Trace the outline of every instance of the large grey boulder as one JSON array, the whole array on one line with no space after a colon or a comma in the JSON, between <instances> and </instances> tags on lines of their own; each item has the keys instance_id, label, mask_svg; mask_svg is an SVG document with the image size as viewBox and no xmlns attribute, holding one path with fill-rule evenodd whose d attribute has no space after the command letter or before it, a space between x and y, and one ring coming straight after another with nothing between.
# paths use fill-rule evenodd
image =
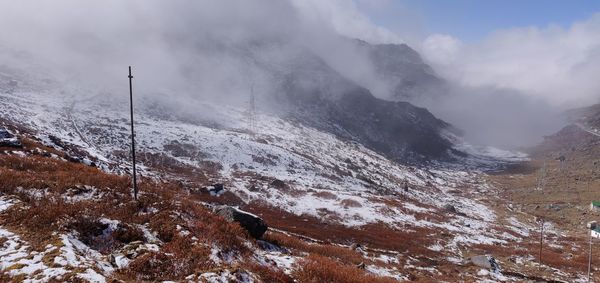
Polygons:
<instances>
[{"instance_id":1,"label":"large grey boulder","mask_svg":"<svg viewBox=\"0 0 600 283\"><path fill-rule=\"evenodd\" d=\"M250 235L255 238L259 239L267 231L268 227L266 223L259 217L255 215L238 209L230 206L223 205L221 206L215 206L213 209L214 213L223 217L228 221L232 222L236 222L240 224L240 226L247 230Z\"/></svg>"},{"instance_id":2,"label":"large grey boulder","mask_svg":"<svg viewBox=\"0 0 600 283\"><path fill-rule=\"evenodd\" d=\"M479 267L488 269L492 272L498 272L500 271L500 267L494 257L486 255L478 255L470 258L471 263Z\"/></svg>"}]
</instances>

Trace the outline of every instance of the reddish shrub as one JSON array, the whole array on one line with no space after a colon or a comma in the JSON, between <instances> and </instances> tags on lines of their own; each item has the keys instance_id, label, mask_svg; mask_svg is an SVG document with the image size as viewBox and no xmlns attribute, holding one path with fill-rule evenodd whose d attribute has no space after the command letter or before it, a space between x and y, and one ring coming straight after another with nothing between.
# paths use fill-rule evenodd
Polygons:
<instances>
[{"instance_id":1,"label":"reddish shrub","mask_svg":"<svg viewBox=\"0 0 600 283\"><path fill-rule=\"evenodd\" d=\"M286 274L281 270L272 267L261 265L256 263L246 264L246 269L258 275L263 282L276 283L291 283L295 282L293 278Z\"/></svg>"},{"instance_id":2,"label":"reddish shrub","mask_svg":"<svg viewBox=\"0 0 600 283\"><path fill-rule=\"evenodd\" d=\"M210 249L206 246L195 244L188 238L177 236L168 243L163 246L161 252L153 252L142 255L131 262L128 268L124 273L128 277L138 280L155 280L182 279L186 276L214 268L214 264L210 258Z\"/></svg>"},{"instance_id":3,"label":"reddish shrub","mask_svg":"<svg viewBox=\"0 0 600 283\"><path fill-rule=\"evenodd\" d=\"M316 255L310 255L298 263L293 273L294 278L301 282L312 282L316 283L327 282L351 283L384 282L398 282L391 278L374 276L354 266L344 265L325 257Z\"/></svg>"},{"instance_id":4,"label":"reddish shrub","mask_svg":"<svg viewBox=\"0 0 600 283\"><path fill-rule=\"evenodd\" d=\"M357 264L369 261L356 251L340 246L321 244L310 244L297 238L280 233L274 233L269 231L262 237L266 240L285 247L296 249L302 251L327 257L336 258L346 263Z\"/></svg>"}]
</instances>

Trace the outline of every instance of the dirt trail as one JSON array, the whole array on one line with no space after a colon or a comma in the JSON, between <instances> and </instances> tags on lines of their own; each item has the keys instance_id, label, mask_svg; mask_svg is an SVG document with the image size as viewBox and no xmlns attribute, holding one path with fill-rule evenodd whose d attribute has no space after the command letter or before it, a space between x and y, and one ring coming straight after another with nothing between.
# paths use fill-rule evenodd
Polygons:
<instances>
[{"instance_id":1,"label":"dirt trail","mask_svg":"<svg viewBox=\"0 0 600 283\"><path fill-rule=\"evenodd\" d=\"M600 137L600 133L596 132L595 130L591 130L591 129L585 127L583 124L579 123L575 123L576 127L577 126L584 131L595 136Z\"/></svg>"}]
</instances>

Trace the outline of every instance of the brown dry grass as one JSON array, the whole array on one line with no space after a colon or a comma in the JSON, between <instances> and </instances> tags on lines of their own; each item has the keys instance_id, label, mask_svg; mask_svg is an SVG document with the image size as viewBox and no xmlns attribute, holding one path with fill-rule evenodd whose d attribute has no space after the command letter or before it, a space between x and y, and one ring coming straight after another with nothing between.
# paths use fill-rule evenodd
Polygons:
<instances>
[{"instance_id":1,"label":"brown dry grass","mask_svg":"<svg viewBox=\"0 0 600 283\"><path fill-rule=\"evenodd\" d=\"M354 266L345 265L326 257L311 254L307 257L298 263L293 275L299 282L314 283L328 282L351 283L392 282L397 282L397 280L390 278L374 276L366 273L362 270Z\"/></svg>"},{"instance_id":2,"label":"brown dry grass","mask_svg":"<svg viewBox=\"0 0 600 283\"><path fill-rule=\"evenodd\" d=\"M501 190L502 197L513 205L514 209L529 215L541 216L547 221L552 222L558 230L566 233L566 237L545 236L542 258L543 264L568 272L585 272L587 268L587 237L588 231L583 223L597 219L600 215L596 212L590 212L588 206L591 200L597 200L597 193L592 189L599 186L598 171L593 164L600 156L600 139L580 130L574 126L570 126L553 135L546 137L543 143L531 150L533 160L494 174L489 177ZM528 241L517 245L525 251L517 251L513 249L484 247L502 256L510 256L510 252L522 254L532 254L537 260L539 251L539 231L533 231L532 238ZM541 169L545 163L546 168L545 179L546 183L543 190L536 190L537 184ZM551 241L564 247L562 248L552 248L548 245ZM561 165L557 158L562 155L567 160ZM600 255L594 254L592 261L596 262L600 260ZM560 209L553 209L548 206L560 205ZM583 247L579 249L572 249L576 246Z\"/></svg>"},{"instance_id":3,"label":"brown dry grass","mask_svg":"<svg viewBox=\"0 0 600 283\"><path fill-rule=\"evenodd\" d=\"M211 246L219 246L224 252L228 252L244 257L249 254L249 249L245 243L250 240L245 231L239 225L227 222L222 218L213 214L199 202L198 198L188 194L178 183L163 183L141 178L140 183L140 193L138 201L133 200L130 191L130 181L128 177L108 174L93 167L40 155L30 155L25 157L10 155L0 155L0 194L16 196L20 203L13 206L0 216L1 225L19 233L36 250L42 250L55 232L66 233L77 231L80 239L91 247L105 253L109 253L129 242L145 239L142 232L132 224L146 224L158 233L159 238L164 242L159 252L147 253L134 260L128 270L114 274L118 278L134 281L145 280L180 279L195 272L204 271L214 267L214 263L209 258ZM64 199L67 195L71 196L81 192L84 185L94 187L98 193L93 199L85 200ZM100 236L106 225L99 223L101 217L116 220L123 224L108 237ZM177 225L185 228L190 234L184 236L175 229ZM43 195L35 196L31 194L33 189L37 189L36 193L46 191Z\"/></svg>"},{"instance_id":4,"label":"brown dry grass","mask_svg":"<svg viewBox=\"0 0 600 283\"><path fill-rule=\"evenodd\" d=\"M199 272L206 271L216 266L209 257L211 252L207 246L195 243L187 237L183 237L178 235L169 242L163 245L160 252L153 252L147 253L137 258L130 263L127 270L122 271L121 276L124 278L135 279L136 281L143 280L165 280L182 279L186 276Z\"/></svg>"},{"instance_id":5,"label":"brown dry grass","mask_svg":"<svg viewBox=\"0 0 600 283\"><path fill-rule=\"evenodd\" d=\"M203 196L185 191L181 183L164 183L142 178L139 185L141 193L138 201L133 200L130 191L130 181L128 177L108 174L90 166L56 159L41 155L23 157L0 155L0 193L14 195L21 201L0 216L0 220L4 226L21 234L36 249L45 247L54 232L65 233L78 231L81 238L92 247L102 250L103 243L94 243L102 225L98 225L98 219L107 218L130 224L146 224L164 242L159 252L149 252L135 259L128 269L115 273L115 278L127 281L181 279L188 275L209 270L216 266L209 258L210 248L215 245L241 259L243 268L255 273L266 282L291 282L292 278L276 268L262 266L252 263L251 250L247 245L253 243L239 225L226 222L223 218L216 216L198 202ZM323 223L317 219L301 217L273 209L255 208L265 213L265 220L273 226L328 241L346 244L353 243L411 253L426 253L428 244L420 237L428 231L405 232L396 231L382 224L376 224L355 228ZM299 251L312 254L291 277L301 282L373 282L387 279L370 276L366 271L354 267L360 262L372 264L356 251L332 244L314 244L281 234L267 233L268 240ZM115 234L112 240L117 244L107 246L103 252L108 253L127 243L142 238L138 229L124 229L121 234ZM83 185L94 187L100 193L93 199L80 201L64 200L63 196L77 194ZM44 189L48 192L42 198L30 196L30 189ZM176 229L177 225L190 233L184 236Z\"/></svg>"},{"instance_id":6,"label":"brown dry grass","mask_svg":"<svg viewBox=\"0 0 600 283\"><path fill-rule=\"evenodd\" d=\"M243 266L248 270L259 276L263 282L276 283L291 283L295 282L293 278L282 271L276 268L262 265L255 263L250 263Z\"/></svg>"},{"instance_id":7,"label":"brown dry grass","mask_svg":"<svg viewBox=\"0 0 600 283\"><path fill-rule=\"evenodd\" d=\"M426 228L416 227L411 227L411 231L401 231L390 228L384 224L378 223L369 224L358 227L347 227L340 224L328 223L324 223L315 217L305 215L299 216L276 208L270 207L256 203L252 203L242 208L260 216L271 226L297 234L303 235L323 241L350 245L355 243L372 248L391 250L404 253L419 254L428 257L434 257L436 253L426 248L434 243L434 238L429 236L433 231Z\"/></svg>"},{"instance_id":8,"label":"brown dry grass","mask_svg":"<svg viewBox=\"0 0 600 283\"><path fill-rule=\"evenodd\" d=\"M358 252L345 247L338 246L327 244L315 244L317 243L310 244L295 237L276 232L269 231L262 237L267 241L271 242L278 245L298 250L300 251L327 257L332 258L336 258L346 263L357 264L368 261Z\"/></svg>"}]
</instances>

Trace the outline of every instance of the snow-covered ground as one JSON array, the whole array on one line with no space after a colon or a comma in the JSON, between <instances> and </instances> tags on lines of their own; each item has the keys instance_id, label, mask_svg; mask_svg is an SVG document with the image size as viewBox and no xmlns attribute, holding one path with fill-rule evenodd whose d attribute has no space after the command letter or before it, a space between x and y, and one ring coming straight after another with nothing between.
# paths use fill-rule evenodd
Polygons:
<instances>
[{"instance_id":1,"label":"snow-covered ground","mask_svg":"<svg viewBox=\"0 0 600 283\"><path fill-rule=\"evenodd\" d=\"M74 276L89 282L106 282L105 277L95 270L101 270L102 273L108 273L112 272L113 268L105 259L102 255L88 247L75 238L69 235L60 235L56 244L48 244L45 248L45 250L40 252L33 250L27 242L23 240L16 234L0 227L0 238L4 242L0 247L0 269L7 271L12 276L25 275L26 280L23 282L47 282L49 279L63 276L65 279L67 275ZM12 206L16 202L5 196L0 196L0 213ZM76 269L80 271L73 271Z\"/></svg>"},{"instance_id":2,"label":"snow-covered ground","mask_svg":"<svg viewBox=\"0 0 600 283\"><path fill-rule=\"evenodd\" d=\"M448 230L457 235L447 248L452 250L459 243L504 243L511 238L489 229L496 217L493 211L476 199L480 197L491 198L495 191L482 180L477 172L409 167L397 164L357 143L341 140L330 134L260 112L256 116L251 134L245 109L199 104L195 106L198 112L211 113L209 121L206 114L199 115L196 121L183 121L149 106L149 102L140 102L136 116L137 154L161 153L180 164L201 170L207 160L219 165L219 170L211 177L213 182L225 182L226 188L247 202L262 201L298 215L306 214L324 218L333 218L346 225L360 225L381 221L395 227L401 227L405 224ZM129 151L129 133L126 100L121 101L110 96L79 94L77 101L71 95L48 92L25 92L1 95L3 118L25 125L37 131L42 139L51 144L50 135L82 148L102 164L116 164L126 168L128 161L117 154ZM452 206L461 214L449 214L448 221L416 220L416 214L439 213L446 206ZM142 165L143 175L155 174L157 170ZM401 185L405 180L409 184L406 192ZM390 205L390 201L400 201L398 206ZM280 185L275 185L271 180L281 180Z\"/></svg>"},{"instance_id":3,"label":"snow-covered ground","mask_svg":"<svg viewBox=\"0 0 600 283\"><path fill-rule=\"evenodd\" d=\"M247 203L255 201L273 206L298 215L309 215L349 226L358 226L371 223L383 223L393 228L421 227L452 234L451 240L437 242L430 250L450 255L452 259L461 258L463 250L474 244L506 245L514 241L520 241L528 235L528 225L514 220L507 221L515 233L511 234L497 230L498 216L485 200L493 200L498 192L477 171L437 168L418 168L401 165L355 142L340 139L333 135L260 111L251 120L244 108L197 103L187 107L197 110L198 114L185 117L169 114L168 108L155 107L155 101L141 99L136 101L136 139L138 156L160 155L165 164L142 164L141 171L144 176L185 179L197 172L208 173L209 183L224 183L226 188ZM28 127L46 144L57 146L57 140L84 150L102 169L123 173L129 166L129 137L128 99L76 89L65 90L49 88L0 94L0 118ZM525 156L489 148L467 148L489 163L501 155L503 161L522 160ZM69 256L69 251L80 250L77 242L65 235L62 239L66 264L78 258ZM294 258L274 252L262 254L263 259L272 261L279 265L290 265ZM174 164L179 168L191 168L185 175L164 169ZM380 274L392 274L393 270L367 267ZM14 238L16 253L25 245ZM86 262L91 266L101 267L103 262ZM191 184L199 188L208 184ZM86 276L94 278L91 270ZM90 187L90 196L96 192ZM7 264L17 263L6 260Z\"/></svg>"}]
</instances>

